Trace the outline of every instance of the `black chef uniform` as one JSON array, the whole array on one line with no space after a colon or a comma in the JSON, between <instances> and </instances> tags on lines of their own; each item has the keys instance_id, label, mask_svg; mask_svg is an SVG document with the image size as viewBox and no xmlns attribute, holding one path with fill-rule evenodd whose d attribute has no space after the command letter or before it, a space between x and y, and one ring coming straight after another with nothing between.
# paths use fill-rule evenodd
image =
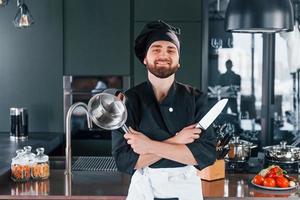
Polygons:
<instances>
[{"instance_id":1,"label":"black chef uniform","mask_svg":"<svg viewBox=\"0 0 300 200\"><path fill-rule=\"evenodd\" d=\"M126 124L136 130L143 133L152 140L162 141L174 136L174 135L185 127L198 122L204 115L208 109L206 105L206 98L204 94L191 86L185 85L175 81L172 85L165 99L160 104L156 99L151 83L147 81L128 90L125 94L127 99L126 101L126 105L128 112L128 118ZM113 131L112 136L112 153L116 162L117 167L119 171L131 174L134 174L134 168L138 159L139 155L134 152L123 136L125 134L121 129ZM216 156L215 144L216 139L211 127L200 134L200 138L189 144L187 146L195 158L198 164L195 168L202 169L214 163ZM166 159L162 159L148 167L153 168L172 168L186 166L185 164Z\"/></svg>"}]
</instances>

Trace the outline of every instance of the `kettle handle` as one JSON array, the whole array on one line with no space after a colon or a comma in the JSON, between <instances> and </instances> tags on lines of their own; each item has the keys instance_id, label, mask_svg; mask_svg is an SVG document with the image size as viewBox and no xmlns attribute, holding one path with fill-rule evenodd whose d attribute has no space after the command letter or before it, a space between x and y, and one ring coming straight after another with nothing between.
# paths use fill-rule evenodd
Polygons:
<instances>
[{"instance_id":1,"label":"kettle handle","mask_svg":"<svg viewBox=\"0 0 300 200\"><path fill-rule=\"evenodd\" d=\"M131 133L127 126L126 125L125 123L121 128L122 128L122 130L126 133Z\"/></svg>"}]
</instances>

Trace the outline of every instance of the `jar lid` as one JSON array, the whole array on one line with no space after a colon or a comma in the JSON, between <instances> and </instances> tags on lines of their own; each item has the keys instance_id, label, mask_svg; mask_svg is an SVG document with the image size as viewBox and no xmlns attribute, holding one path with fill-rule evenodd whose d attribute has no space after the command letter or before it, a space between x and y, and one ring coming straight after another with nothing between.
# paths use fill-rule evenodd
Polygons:
<instances>
[{"instance_id":1,"label":"jar lid","mask_svg":"<svg viewBox=\"0 0 300 200\"><path fill-rule=\"evenodd\" d=\"M40 163L44 162L48 162L49 160L49 156L45 155L44 152L44 148L42 147L38 148L36 150L37 153L35 157L35 162Z\"/></svg>"},{"instance_id":2,"label":"jar lid","mask_svg":"<svg viewBox=\"0 0 300 200\"><path fill-rule=\"evenodd\" d=\"M18 149L17 151L16 149L17 156L13 158L12 157L12 162L11 162L12 164L25 165L26 163L24 159L24 150L22 149Z\"/></svg>"},{"instance_id":3,"label":"jar lid","mask_svg":"<svg viewBox=\"0 0 300 200\"><path fill-rule=\"evenodd\" d=\"M27 146L23 147L23 148L25 152L24 155L24 160L29 164L33 164L35 161L35 154L31 152L32 147L30 146Z\"/></svg>"}]
</instances>

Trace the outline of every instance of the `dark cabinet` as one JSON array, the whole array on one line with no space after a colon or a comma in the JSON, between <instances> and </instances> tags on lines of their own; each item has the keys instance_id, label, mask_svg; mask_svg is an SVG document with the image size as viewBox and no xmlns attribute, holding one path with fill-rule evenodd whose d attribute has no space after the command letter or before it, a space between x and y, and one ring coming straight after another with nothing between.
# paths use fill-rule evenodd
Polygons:
<instances>
[{"instance_id":1,"label":"dark cabinet","mask_svg":"<svg viewBox=\"0 0 300 200\"><path fill-rule=\"evenodd\" d=\"M130 0L64 0L64 73L66 75L130 75Z\"/></svg>"},{"instance_id":2,"label":"dark cabinet","mask_svg":"<svg viewBox=\"0 0 300 200\"><path fill-rule=\"evenodd\" d=\"M202 17L202 11L201 13L202 5L202 0L150 0L152 1L146 0L135 0L135 21L148 21L155 20L159 19L167 21L174 21L178 22L187 21L201 21Z\"/></svg>"}]
</instances>

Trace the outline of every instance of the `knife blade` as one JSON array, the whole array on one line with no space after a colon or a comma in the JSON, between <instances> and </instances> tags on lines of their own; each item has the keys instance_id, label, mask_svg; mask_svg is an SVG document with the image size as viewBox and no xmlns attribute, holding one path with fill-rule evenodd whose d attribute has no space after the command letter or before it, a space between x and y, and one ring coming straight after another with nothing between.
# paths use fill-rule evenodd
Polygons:
<instances>
[{"instance_id":1,"label":"knife blade","mask_svg":"<svg viewBox=\"0 0 300 200\"><path fill-rule=\"evenodd\" d=\"M227 103L228 101L228 99L223 99L219 101L207 112L207 113L199 122L196 126L196 128L200 128L204 130L205 130L209 127L222 111Z\"/></svg>"}]
</instances>

